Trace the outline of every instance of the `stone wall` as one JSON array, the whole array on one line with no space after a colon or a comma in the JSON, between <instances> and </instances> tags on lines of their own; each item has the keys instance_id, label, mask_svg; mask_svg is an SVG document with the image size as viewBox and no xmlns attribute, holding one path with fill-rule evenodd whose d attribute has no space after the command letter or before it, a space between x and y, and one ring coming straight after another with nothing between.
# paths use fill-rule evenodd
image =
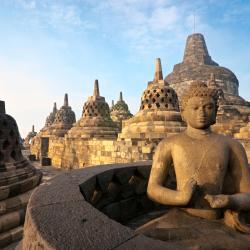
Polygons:
<instances>
[{"instance_id":1,"label":"stone wall","mask_svg":"<svg viewBox=\"0 0 250 250\"><path fill-rule=\"evenodd\" d=\"M129 139L114 141L115 140L93 139L86 140L82 139L74 139L54 138L50 138L49 147L48 157L51 158L52 165L59 168L73 169L74 168L82 168L86 166L90 166L104 164L126 163L139 161L152 160L154 152L160 140L145 140ZM246 140L240 140L244 147L247 153L249 162L250 162L250 143ZM31 153L36 155L40 151L38 148L39 145L35 144L36 145L31 146Z\"/></svg>"},{"instance_id":2,"label":"stone wall","mask_svg":"<svg viewBox=\"0 0 250 250\"><path fill-rule=\"evenodd\" d=\"M78 170L74 170L56 177L51 180L50 185L43 185L34 192L29 202L25 221L24 234L24 238L19 247L24 250L29 249L53 250L56 249L86 249L90 250L101 249L153 249L157 250L162 249L187 249L174 242L164 242L141 235L137 235L135 231L108 217L115 218L121 221L126 221L133 217L141 214L151 208L153 203L148 200L145 194L145 190L151 163L149 162L144 163L124 164L100 166ZM116 191L116 196L111 199L109 195L103 196L97 195L97 190L103 194L109 194L109 189L115 186L111 183L116 183L119 187ZM94 202L99 197L98 203L102 200L103 207L98 210L87 201ZM134 183L135 177L140 178L141 182ZM109 209L109 206L116 206L116 209ZM128 183L132 189L127 189Z\"/></svg>"},{"instance_id":3,"label":"stone wall","mask_svg":"<svg viewBox=\"0 0 250 250\"><path fill-rule=\"evenodd\" d=\"M53 165L60 166L64 168L81 168L85 166L94 165L104 164L119 163L125 163L139 161L151 160L155 149L159 141L134 140L128 139L118 141L110 140L93 139L89 140L77 139L65 139L64 147L62 148L63 142L60 138L59 140L53 140L50 144L49 158L51 157Z\"/></svg>"}]
</instances>

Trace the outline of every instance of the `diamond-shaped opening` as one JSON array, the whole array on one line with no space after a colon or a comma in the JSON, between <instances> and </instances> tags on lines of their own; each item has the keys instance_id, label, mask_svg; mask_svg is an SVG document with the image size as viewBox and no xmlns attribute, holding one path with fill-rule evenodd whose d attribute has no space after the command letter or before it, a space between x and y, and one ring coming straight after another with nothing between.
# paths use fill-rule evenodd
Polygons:
<instances>
[{"instance_id":1,"label":"diamond-shaped opening","mask_svg":"<svg viewBox=\"0 0 250 250\"><path fill-rule=\"evenodd\" d=\"M155 103L156 99L155 101L155 98L152 98L152 102Z\"/></svg>"},{"instance_id":2,"label":"diamond-shaped opening","mask_svg":"<svg viewBox=\"0 0 250 250\"><path fill-rule=\"evenodd\" d=\"M160 97L160 94L158 93L155 95L158 97Z\"/></svg>"},{"instance_id":3,"label":"diamond-shaped opening","mask_svg":"<svg viewBox=\"0 0 250 250\"><path fill-rule=\"evenodd\" d=\"M151 108L153 106L150 104L149 103L148 108Z\"/></svg>"},{"instance_id":4,"label":"diamond-shaped opening","mask_svg":"<svg viewBox=\"0 0 250 250\"><path fill-rule=\"evenodd\" d=\"M10 144L11 143L7 140L5 140L3 144L3 149L7 149Z\"/></svg>"},{"instance_id":5,"label":"diamond-shaped opening","mask_svg":"<svg viewBox=\"0 0 250 250\"><path fill-rule=\"evenodd\" d=\"M155 89L153 91L155 94L157 90Z\"/></svg>"},{"instance_id":6,"label":"diamond-shaped opening","mask_svg":"<svg viewBox=\"0 0 250 250\"><path fill-rule=\"evenodd\" d=\"M161 98L161 102L164 102L165 100L165 98Z\"/></svg>"},{"instance_id":7,"label":"diamond-shaped opening","mask_svg":"<svg viewBox=\"0 0 250 250\"><path fill-rule=\"evenodd\" d=\"M15 134L13 130L11 130L9 134L12 138Z\"/></svg>"},{"instance_id":8,"label":"diamond-shaped opening","mask_svg":"<svg viewBox=\"0 0 250 250\"><path fill-rule=\"evenodd\" d=\"M4 155L1 151L0 153L0 161L3 161L4 159Z\"/></svg>"},{"instance_id":9,"label":"diamond-shaped opening","mask_svg":"<svg viewBox=\"0 0 250 250\"><path fill-rule=\"evenodd\" d=\"M3 126L6 127L7 127L8 124L6 120L3 121Z\"/></svg>"},{"instance_id":10,"label":"diamond-shaped opening","mask_svg":"<svg viewBox=\"0 0 250 250\"><path fill-rule=\"evenodd\" d=\"M165 107L168 108L168 104L165 104Z\"/></svg>"},{"instance_id":11,"label":"diamond-shaped opening","mask_svg":"<svg viewBox=\"0 0 250 250\"><path fill-rule=\"evenodd\" d=\"M13 150L11 153L11 155L12 159L17 160L17 155L15 151Z\"/></svg>"},{"instance_id":12,"label":"diamond-shaped opening","mask_svg":"<svg viewBox=\"0 0 250 250\"><path fill-rule=\"evenodd\" d=\"M161 107L160 106L160 104L158 103L156 103L157 108Z\"/></svg>"},{"instance_id":13,"label":"diamond-shaped opening","mask_svg":"<svg viewBox=\"0 0 250 250\"><path fill-rule=\"evenodd\" d=\"M164 89L161 89L162 94L164 91Z\"/></svg>"}]
</instances>

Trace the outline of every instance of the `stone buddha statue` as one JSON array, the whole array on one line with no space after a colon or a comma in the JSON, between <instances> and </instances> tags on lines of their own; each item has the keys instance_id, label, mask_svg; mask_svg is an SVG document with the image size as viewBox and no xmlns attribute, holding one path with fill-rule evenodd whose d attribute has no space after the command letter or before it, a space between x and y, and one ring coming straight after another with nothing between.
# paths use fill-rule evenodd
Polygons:
<instances>
[{"instance_id":1,"label":"stone buddha statue","mask_svg":"<svg viewBox=\"0 0 250 250\"><path fill-rule=\"evenodd\" d=\"M245 233L250 233L250 228L240 215L245 212L250 210L250 170L245 151L242 145L236 140L226 136L212 132L209 127L216 122L216 114L218 107L217 103L219 96L216 89L208 88L203 82L194 82L183 96L181 101L182 115L187 124L187 128L184 132L161 141L158 146L155 153L147 190L149 198L158 203L172 207L179 207L178 212L171 216L166 215L142 227L138 232L144 232L153 227L168 228L178 227L184 220L185 228L196 220L209 221L218 219L221 223L224 211L224 221L226 225ZM169 170L173 166L176 178L176 189L171 189L165 185ZM172 222L175 215L178 222Z\"/></svg>"}]
</instances>

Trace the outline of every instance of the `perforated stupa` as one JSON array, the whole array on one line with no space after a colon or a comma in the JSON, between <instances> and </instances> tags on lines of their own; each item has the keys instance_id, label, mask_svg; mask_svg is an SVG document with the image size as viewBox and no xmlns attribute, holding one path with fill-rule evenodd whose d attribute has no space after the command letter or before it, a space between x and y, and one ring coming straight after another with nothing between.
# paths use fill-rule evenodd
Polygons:
<instances>
[{"instance_id":1,"label":"perforated stupa","mask_svg":"<svg viewBox=\"0 0 250 250\"><path fill-rule=\"evenodd\" d=\"M68 132L67 134L67 138L116 138L119 131L118 125L114 122L112 120L110 116L110 111L109 106L106 102L104 97L100 96L98 80L95 80L94 87L94 91L93 96L88 97L88 99L85 103L83 107L82 116Z\"/></svg>"},{"instance_id":2,"label":"perforated stupa","mask_svg":"<svg viewBox=\"0 0 250 250\"><path fill-rule=\"evenodd\" d=\"M128 120L124 121L122 131L120 135L119 133L119 138L132 138L145 139L143 138L156 139L163 138L171 134L174 134L179 132L184 128L184 124L181 118L179 107L178 98L176 93L174 89L169 86L163 79L162 69L161 62L159 58L157 58L155 64L155 71L154 80L149 82L147 89L143 93L141 99L141 103L139 112L135 116Z\"/></svg>"},{"instance_id":3,"label":"perforated stupa","mask_svg":"<svg viewBox=\"0 0 250 250\"><path fill-rule=\"evenodd\" d=\"M15 120L5 112L5 103L0 100L0 173L1 171L0 180L0 248L1 248L8 244L21 238L23 231L23 226L26 208L32 189L39 185L42 174L34 168L27 159L23 157L21 150L20 137L17 125Z\"/></svg>"}]
</instances>

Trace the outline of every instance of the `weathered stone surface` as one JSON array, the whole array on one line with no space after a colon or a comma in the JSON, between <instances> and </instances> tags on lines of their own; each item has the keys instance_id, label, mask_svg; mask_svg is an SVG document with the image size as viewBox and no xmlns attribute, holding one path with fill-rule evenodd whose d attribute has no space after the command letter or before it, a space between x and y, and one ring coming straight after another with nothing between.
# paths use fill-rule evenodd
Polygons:
<instances>
[{"instance_id":1,"label":"weathered stone surface","mask_svg":"<svg viewBox=\"0 0 250 250\"><path fill-rule=\"evenodd\" d=\"M82 117L76 123L68 133L67 137L70 138L111 138L115 139L119 130L118 125L114 122L112 120L110 116L110 110L108 105L106 102L104 97L100 96L98 80L96 80L95 83L93 96L90 96L87 101L83 106Z\"/></svg>"},{"instance_id":2,"label":"weathered stone surface","mask_svg":"<svg viewBox=\"0 0 250 250\"><path fill-rule=\"evenodd\" d=\"M28 200L31 194L32 189L39 185L42 174L34 168L23 156L21 150L22 146L20 144L20 137L16 121L10 116L5 113L5 107L4 102L0 101L0 174L0 247L4 247L14 241L19 240L22 234L22 227L24 220L25 212Z\"/></svg>"},{"instance_id":3,"label":"weathered stone surface","mask_svg":"<svg viewBox=\"0 0 250 250\"><path fill-rule=\"evenodd\" d=\"M149 238L142 235L140 235L133 238L122 244L116 248L114 249L121 250L133 249L140 250L161 250L165 249L174 250L182 250L186 249L186 248L174 242L173 243L169 243L158 240L154 240Z\"/></svg>"},{"instance_id":4,"label":"weathered stone surface","mask_svg":"<svg viewBox=\"0 0 250 250\"><path fill-rule=\"evenodd\" d=\"M115 249L126 244L135 237L134 231L110 219L102 213L97 210L84 200L79 189L79 185L100 174L107 171L117 171L123 169L135 168L144 164L139 162L139 164L111 165L99 167L88 168L81 170L74 170L69 173L60 175L52 179L49 185L44 185L38 188L34 193L31 198L27 212L25 227L24 237L22 245L22 249L34 249L39 246L42 249ZM106 213L117 218L119 217L119 205L122 208L121 213L122 218L130 218L132 214L136 215L135 204L134 198L116 203L112 203L103 209ZM145 249L145 237L141 236L131 243L136 245L136 249ZM147 249L155 249L151 247Z\"/></svg>"},{"instance_id":5,"label":"weathered stone surface","mask_svg":"<svg viewBox=\"0 0 250 250\"><path fill-rule=\"evenodd\" d=\"M122 125L122 121L131 118L133 116L130 112L128 106L125 101L124 101L122 96L122 92L120 92L120 96L119 99L115 105L112 105L111 109L111 117L114 122L118 123L118 125L121 131Z\"/></svg>"},{"instance_id":6,"label":"weathered stone surface","mask_svg":"<svg viewBox=\"0 0 250 250\"><path fill-rule=\"evenodd\" d=\"M51 164L51 159L48 157L42 157L41 160L41 165L44 166L50 166Z\"/></svg>"}]
</instances>

